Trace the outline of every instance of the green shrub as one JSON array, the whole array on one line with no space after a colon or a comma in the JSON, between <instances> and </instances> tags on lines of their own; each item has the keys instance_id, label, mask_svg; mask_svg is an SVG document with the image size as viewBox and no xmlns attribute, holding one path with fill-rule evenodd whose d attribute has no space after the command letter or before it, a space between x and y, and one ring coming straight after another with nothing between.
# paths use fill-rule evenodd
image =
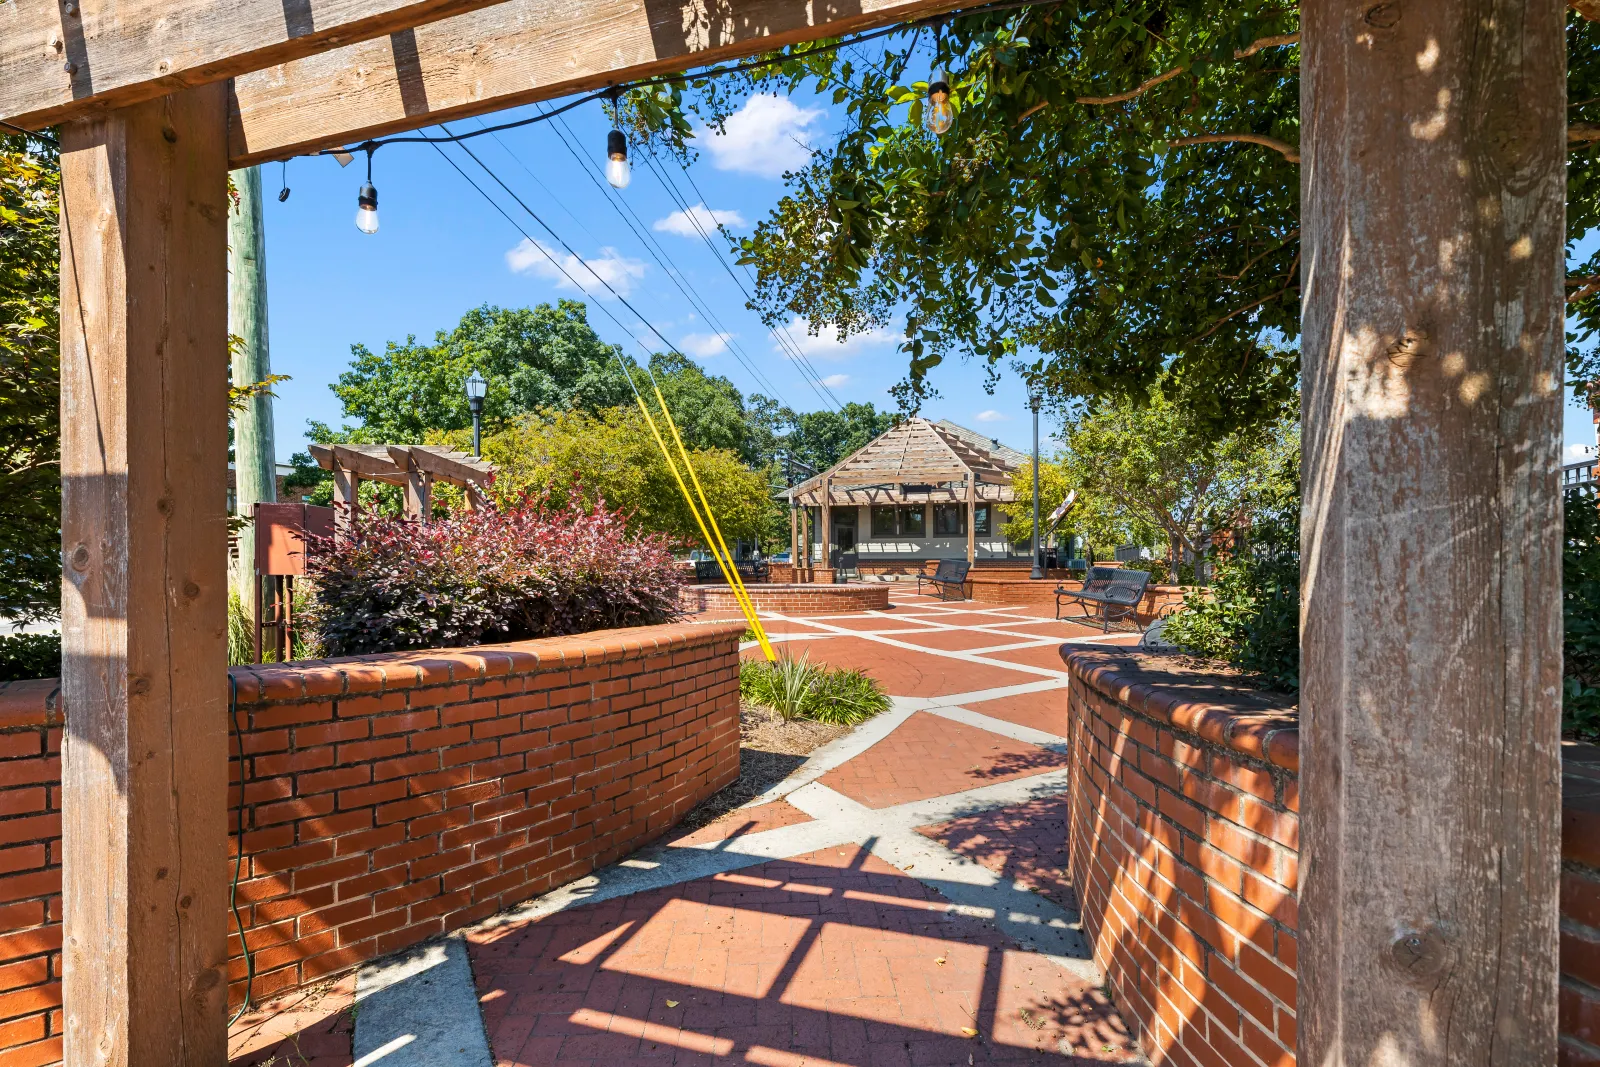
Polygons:
<instances>
[{"instance_id":1,"label":"green shrub","mask_svg":"<svg viewBox=\"0 0 1600 1067\"><path fill-rule=\"evenodd\" d=\"M890 700L870 676L858 670L829 668L812 664L807 656L795 659L783 655L776 663L748 660L741 663L740 680L741 697L748 702L770 708L786 721L803 718L833 725L854 725L887 710Z\"/></svg>"},{"instance_id":2,"label":"green shrub","mask_svg":"<svg viewBox=\"0 0 1600 1067\"><path fill-rule=\"evenodd\" d=\"M61 638L59 633L45 634L22 634L0 635L0 682L17 680L59 677L61 672Z\"/></svg>"},{"instance_id":3,"label":"green shrub","mask_svg":"<svg viewBox=\"0 0 1600 1067\"><path fill-rule=\"evenodd\" d=\"M1563 731L1587 739L1600 738L1600 502L1592 492L1576 490L1564 494L1563 612L1564 632Z\"/></svg>"}]
</instances>

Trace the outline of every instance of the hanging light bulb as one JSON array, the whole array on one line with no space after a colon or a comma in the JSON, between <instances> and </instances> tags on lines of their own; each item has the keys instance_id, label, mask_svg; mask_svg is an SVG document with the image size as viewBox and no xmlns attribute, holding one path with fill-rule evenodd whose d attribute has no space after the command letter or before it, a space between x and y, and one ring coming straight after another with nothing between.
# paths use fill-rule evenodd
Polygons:
<instances>
[{"instance_id":1,"label":"hanging light bulb","mask_svg":"<svg viewBox=\"0 0 1600 1067\"><path fill-rule=\"evenodd\" d=\"M619 190L627 188L631 180L631 170L627 154L627 141L622 131L614 129L608 133L607 161L605 171L608 183Z\"/></svg>"},{"instance_id":2,"label":"hanging light bulb","mask_svg":"<svg viewBox=\"0 0 1600 1067\"><path fill-rule=\"evenodd\" d=\"M366 234L375 234L379 227L377 193L371 179L372 150L368 150L368 168L367 179L358 192L358 209L355 222L358 230Z\"/></svg>"},{"instance_id":3,"label":"hanging light bulb","mask_svg":"<svg viewBox=\"0 0 1600 1067\"><path fill-rule=\"evenodd\" d=\"M953 123L954 113L949 101L950 91L944 71L938 71L928 85L927 98L923 116L926 128L935 135L940 135L947 131Z\"/></svg>"}]
</instances>

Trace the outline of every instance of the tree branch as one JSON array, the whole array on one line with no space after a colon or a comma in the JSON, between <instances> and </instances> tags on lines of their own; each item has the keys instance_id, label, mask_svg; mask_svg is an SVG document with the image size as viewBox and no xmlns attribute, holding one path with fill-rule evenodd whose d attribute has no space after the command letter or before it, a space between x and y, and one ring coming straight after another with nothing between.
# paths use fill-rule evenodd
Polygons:
<instances>
[{"instance_id":1,"label":"tree branch","mask_svg":"<svg viewBox=\"0 0 1600 1067\"><path fill-rule=\"evenodd\" d=\"M1569 143L1585 143L1600 141L1600 125L1589 123L1569 123L1567 133L1567 139ZM1596 2L1600 5L1600 0Z\"/></svg>"},{"instance_id":2,"label":"tree branch","mask_svg":"<svg viewBox=\"0 0 1600 1067\"><path fill-rule=\"evenodd\" d=\"M1217 275L1222 279L1232 281L1239 281L1255 265L1267 257L1289 246L1289 240L1299 234L1299 228L1295 227L1285 235L1283 243L1262 253L1248 261L1238 274L1232 276L1221 274Z\"/></svg>"},{"instance_id":3,"label":"tree branch","mask_svg":"<svg viewBox=\"0 0 1600 1067\"><path fill-rule=\"evenodd\" d=\"M1567 6L1578 13L1582 17L1591 21L1600 21L1600 0L1568 0Z\"/></svg>"},{"instance_id":4,"label":"tree branch","mask_svg":"<svg viewBox=\"0 0 1600 1067\"><path fill-rule=\"evenodd\" d=\"M1204 144L1237 142L1257 144L1277 151L1288 161L1297 165L1301 160L1297 149L1280 140L1268 136L1250 133L1231 133L1227 134L1208 134L1170 139L1167 143L1173 147L1180 147Z\"/></svg>"},{"instance_id":5,"label":"tree branch","mask_svg":"<svg viewBox=\"0 0 1600 1067\"><path fill-rule=\"evenodd\" d=\"M1225 323L1235 317L1285 294L1293 287L1291 283L1279 290L1234 310L1213 323L1209 329L1185 342L1185 346L1192 344L1204 339L1217 331Z\"/></svg>"},{"instance_id":6,"label":"tree branch","mask_svg":"<svg viewBox=\"0 0 1600 1067\"><path fill-rule=\"evenodd\" d=\"M1600 275L1571 277L1566 280L1567 287L1579 286L1578 290L1567 297L1565 302L1569 305L1585 299L1600 289Z\"/></svg>"},{"instance_id":7,"label":"tree branch","mask_svg":"<svg viewBox=\"0 0 1600 1067\"><path fill-rule=\"evenodd\" d=\"M1171 69L1148 80L1134 89L1104 97L1076 97L1074 102L1087 105L1109 105L1128 101L1188 70L1188 64ZM1300 37L1299 33L1291 33L1260 38L1244 48L1235 51L1234 56L1236 60L1247 58L1267 48L1298 44ZM1600 7L1600 0L1576 0L1576 2L1593 3ZM1044 105L1038 105L1023 116L1031 113Z\"/></svg>"}]
</instances>

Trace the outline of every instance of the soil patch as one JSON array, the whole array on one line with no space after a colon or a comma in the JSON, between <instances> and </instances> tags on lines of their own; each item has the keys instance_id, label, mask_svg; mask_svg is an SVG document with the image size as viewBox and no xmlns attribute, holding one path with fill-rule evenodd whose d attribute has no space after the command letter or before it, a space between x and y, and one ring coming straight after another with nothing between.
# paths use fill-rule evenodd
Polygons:
<instances>
[{"instance_id":1,"label":"soil patch","mask_svg":"<svg viewBox=\"0 0 1600 1067\"><path fill-rule=\"evenodd\" d=\"M745 703L740 712L741 756L740 778L692 809L675 828L675 833L687 833L721 819L784 779L802 764L812 751L850 732L854 727L829 725L809 720L785 721L773 711Z\"/></svg>"}]
</instances>

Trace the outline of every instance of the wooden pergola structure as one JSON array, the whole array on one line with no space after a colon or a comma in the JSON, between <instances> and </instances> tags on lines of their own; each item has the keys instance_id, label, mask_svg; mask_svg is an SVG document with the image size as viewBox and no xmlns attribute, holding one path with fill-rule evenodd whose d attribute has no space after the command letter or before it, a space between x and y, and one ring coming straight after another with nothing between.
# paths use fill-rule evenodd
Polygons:
<instances>
[{"instance_id":1,"label":"wooden pergola structure","mask_svg":"<svg viewBox=\"0 0 1600 1067\"><path fill-rule=\"evenodd\" d=\"M1302 10L1303 798L1298 1046L1300 1064L1547 1065L1555 1061L1561 641L1559 458L1564 309L1565 51L1563 6L1551 0L1303 0ZM292 0L12 0L0 4L0 119L31 128L61 124L62 368L65 1044L68 1065L213 1066L225 1061L225 942L228 754L225 675L226 181L228 169L954 8L953 0Z\"/></svg>"},{"instance_id":2,"label":"wooden pergola structure","mask_svg":"<svg viewBox=\"0 0 1600 1067\"><path fill-rule=\"evenodd\" d=\"M484 490L494 481L495 466L469 454L438 446L414 445L311 445L308 450L321 467L333 474L335 501L341 506L336 512L338 526L345 530L358 521L359 484L364 479L402 487L405 494L406 516L426 523L431 515L433 486L436 481L462 488L470 507L480 510L492 506Z\"/></svg>"},{"instance_id":3,"label":"wooden pergola structure","mask_svg":"<svg viewBox=\"0 0 1600 1067\"><path fill-rule=\"evenodd\" d=\"M1003 459L924 417L913 417L894 426L835 465L789 490L792 558L799 565L802 547L812 542L809 530L802 537L800 508L820 508L820 542L823 565L828 567L832 508L907 501L964 503L967 510L966 533L968 563L976 559L976 511L978 504L1013 501L1012 476L1015 468Z\"/></svg>"}]
</instances>

